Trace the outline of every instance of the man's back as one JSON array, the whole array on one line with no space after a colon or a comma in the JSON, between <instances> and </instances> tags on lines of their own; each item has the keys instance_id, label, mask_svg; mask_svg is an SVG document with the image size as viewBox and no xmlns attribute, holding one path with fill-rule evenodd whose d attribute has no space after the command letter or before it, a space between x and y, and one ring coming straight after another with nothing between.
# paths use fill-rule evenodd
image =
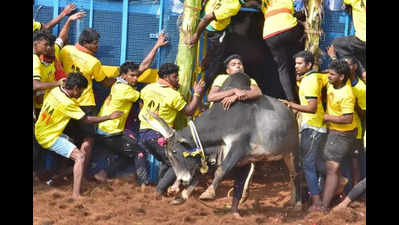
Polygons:
<instances>
[{"instance_id":1,"label":"man's back","mask_svg":"<svg viewBox=\"0 0 399 225\"><path fill-rule=\"evenodd\" d=\"M141 91L140 97L143 101L143 107L139 114L139 118L141 121L140 129L152 129L152 126L146 123L143 117L149 117L147 110L148 110L156 114L166 121L170 127L173 127L174 121L176 117L178 111L180 111L185 107L187 103L179 92L175 90L168 86L157 83L153 83L148 85L144 88Z\"/></svg>"},{"instance_id":2,"label":"man's back","mask_svg":"<svg viewBox=\"0 0 399 225\"><path fill-rule=\"evenodd\" d=\"M106 76L102 69L101 62L95 57L87 53L77 49L74 45L67 45L61 49L60 55L60 59L63 65L66 74L78 71L82 73L88 81L88 87L84 91L81 96L78 100L79 106L92 106L96 105L95 102L92 85L92 80L94 79L99 82L104 80Z\"/></svg>"},{"instance_id":3,"label":"man's back","mask_svg":"<svg viewBox=\"0 0 399 225\"><path fill-rule=\"evenodd\" d=\"M126 83L118 81L112 86L110 93L104 102L102 106L98 115L100 116L107 115L117 110L122 111L123 115L119 118L112 120L106 121L98 124L98 127L103 131L110 133L114 133L123 131L126 123L127 118L130 112L133 103L137 101L140 95L140 93L132 87Z\"/></svg>"}]
</instances>

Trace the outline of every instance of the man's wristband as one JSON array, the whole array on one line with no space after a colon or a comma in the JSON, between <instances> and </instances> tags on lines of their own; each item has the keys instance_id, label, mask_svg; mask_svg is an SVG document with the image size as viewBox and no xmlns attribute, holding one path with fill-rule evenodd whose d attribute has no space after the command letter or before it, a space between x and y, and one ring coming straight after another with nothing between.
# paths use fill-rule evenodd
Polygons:
<instances>
[{"instance_id":1,"label":"man's wristband","mask_svg":"<svg viewBox=\"0 0 399 225\"><path fill-rule=\"evenodd\" d=\"M196 93L195 93L192 95L200 97L200 94Z\"/></svg>"}]
</instances>

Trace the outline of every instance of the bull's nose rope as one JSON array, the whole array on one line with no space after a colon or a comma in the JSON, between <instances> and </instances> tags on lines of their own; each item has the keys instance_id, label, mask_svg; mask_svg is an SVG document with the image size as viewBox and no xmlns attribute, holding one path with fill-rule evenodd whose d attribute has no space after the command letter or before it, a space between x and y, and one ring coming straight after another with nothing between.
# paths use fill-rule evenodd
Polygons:
<instances>
[{"instance_id":1,"label":"bull's nose rope","mask_svg":"<svg viewBox=\"0 0 399 225\"><path fill-rule=\"evenodd\" d=\"M196 129L195 125L192 120L188 120L190 121L188 122L191 132L193 138L197 148L198 149L200 150L201 161L202 167L200 168L200 172L203 174L207 173L208 169L208 167L205 156L203 148Z\"/></svg>"}]
</instances>

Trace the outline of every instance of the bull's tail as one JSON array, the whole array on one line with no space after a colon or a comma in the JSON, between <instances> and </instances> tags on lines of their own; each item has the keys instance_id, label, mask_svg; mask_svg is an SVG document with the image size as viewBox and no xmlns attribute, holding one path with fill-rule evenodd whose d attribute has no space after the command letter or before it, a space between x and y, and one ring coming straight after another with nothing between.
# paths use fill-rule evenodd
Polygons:
<instances>
[{"instance_id":1,"label":"bull's tail","mask_svg":"<svg viewBox=\"0 0 399 225\"><path fill-rule=\"evenodd\" d=\"M245 202L248 199L249 195L249 184L251 183L253 176L255 167L254 163L251 163L250 165L250 169L246 178L244 185L242 198L240 200L239 204L241 204ZM230 198L231 196L231 194L234 188L231 188L228 192L227 197Z\"/></svg>"}]
</instances>

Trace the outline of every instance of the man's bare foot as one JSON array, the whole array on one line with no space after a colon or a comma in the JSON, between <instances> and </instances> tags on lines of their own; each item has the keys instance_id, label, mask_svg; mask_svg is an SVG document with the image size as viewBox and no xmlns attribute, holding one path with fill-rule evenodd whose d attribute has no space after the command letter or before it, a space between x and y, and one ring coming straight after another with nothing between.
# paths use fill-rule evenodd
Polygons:
<instances>
[{"instance_id":1,"label":"man's bare foot","mask_svg":"<svg viewBox=\"0 0 399 225\"><path fill-rule=\"evenodd\" d=\"M141 192L145 192L146 186L144 183L142 184L141 184L140 188Z\"/></svg>"},{"instance_id":2,"label":"man's bare foot","mask_svg":"<svg viewBox=\"0 0 399 225\"><path fill-rule=\"evenodd\" d=\"M308 209L308 212L312 212L321 211L321 205L315 204L311 205Z\"/></svg>"},{"instance_id":3,"label":"man's bare foot","mask_svg":"<svg viewBox=\"0 0 399 225\"><path fill-rule=\"evenodd\" d=\"M335 212L337 211L341 211L347 209L347 207L343 205L340 204L338 205L331 210Z\"/></svg>"},{"instance_id":4,"label":"man's bare foot","mask_svg":"<svg viewBox=\"0 0 399 225\"><path fill-rule=\"evenodd\" d=\"M83 200L87 198L79 194L75 195L77 194L73 194L72 197L72 199L77 200Z\"/></svg>"},{"instance_id":5,"label":"man's bare foot","mask_svg":"<svg viewBox=\"0 0 399 225\"><path fill-rule=\"evenodd\" d=\"M97 181L104 182L108 180L108 178L106 172L103 170L101 170L101 171L95 174L94 177Z\"/></svg>"},{"instance_id":6,"label":"man's bare foot","mask_svg":"<svg viewBox=\"0 0 399 225\"><path fill-rule=\"evenodd\" d=\"M245 218L243 217L237 212L233 212L233 217L236 219L242 220Z\"/></svg>"}]
</instances>

